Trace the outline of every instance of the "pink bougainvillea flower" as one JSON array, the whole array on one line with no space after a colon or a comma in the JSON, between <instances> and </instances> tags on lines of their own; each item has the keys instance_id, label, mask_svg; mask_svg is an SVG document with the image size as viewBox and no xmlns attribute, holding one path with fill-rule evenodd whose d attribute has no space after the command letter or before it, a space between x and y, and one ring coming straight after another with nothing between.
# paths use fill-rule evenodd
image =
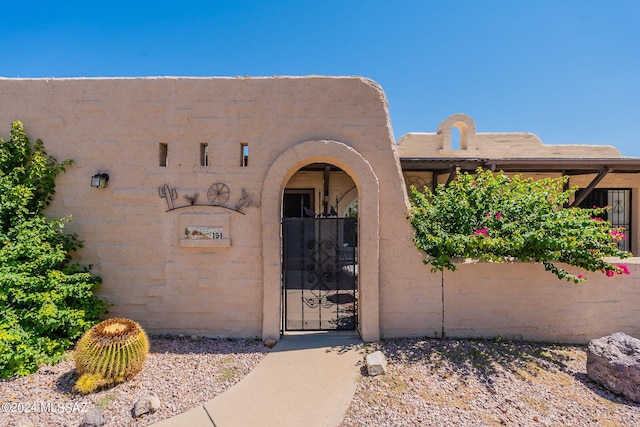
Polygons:
<instances>
[{"instance_id":1,"label":"pink bougainvillea flower","mask_svg":"<svg viewBox=\"0 0 640 427\"><path fill-rule=\"evenodd\" d=\"M583 279L584 275L583 277L583 274L579 274L577 275L578 279Z\"/></svg>"},{"instance_id":2,"label":"pink bougainvillea flower","mask_svg":"<svg viewBox=\"0 0 640 427\"><path fill-rule=\"evenodd\" d=\"M491 217L493 215L489 212L488 212L484 215L487 217Z\"/></svg>"},{"instance_id":3,"label":"pink bougainvillea flower","mask_svg":"<svg viewBox=\"0 0 640 427\"><path fill-rule=\"evenodd\" d=\"M604 220L602 218L598 217L593 217L595 218L591 218L591 220L599 222L603 222Z\"/></svg>"},{"instance_id":4,"label":"pink bougainvillea flower","mask_svg":"<svg viewBox=\"0 0 640 427\"><path fill-rule=\"evenodd\" d=\"M622 240L626 240L626 237L624 233L614 229L610 231L611 236L617 241Z\"/></svg>"},{"instance_id":5,"label":"pink bougainvillea flower","mask_svg":"<svg viewBox=\"0 0 640 427\"><path fill-rule=\"evenodd\" d=\"M622 273L629 275L631 274L629 269L627 265L618 265L618 266L620 270L619 274L623 274Z\"/></svg>"},{"instance_id":6,"label":"pink bougainvillea flower","mask_svg":"<svg viewBox=\"0 0 640 427\"><path fill-rule=\"evenodd\" d=\"M498 219L502 218L502 215L500 213L496 213L495 218Z\"/></svg>"},{"instance_id":7,"label":"pink bougainvillea flower","mask_svg":"<svg viewBox=\"0 0 640 427\"><path fill-rule=\"evenodd\" d=\"M474 236L478 236L481 235L485 237L488 237L488 232L485 228L481 228L474 231Z\"/></svg>"},{"instance_id":8,"label":"pink bougainvillea flower","mask_svg":"<svg viewBox=\"0 0 640 427\"><path fill-rule=\"evenodd\" d=\"M613 275L615 274L613 270L607 270L606 272L606 276L609 277L615 276Z\"/></svg>"},{"instance_id":9,"label":"pink bougainvillea flower","mask_svg":"<svg viewBox=\"0 0 640 427\"><path fill-rule=\"evenodd\" d=\"M473 180L472 185L476 186L478 184L476 183L478 182L474 181Z\"/></svg>"}]
</instances>

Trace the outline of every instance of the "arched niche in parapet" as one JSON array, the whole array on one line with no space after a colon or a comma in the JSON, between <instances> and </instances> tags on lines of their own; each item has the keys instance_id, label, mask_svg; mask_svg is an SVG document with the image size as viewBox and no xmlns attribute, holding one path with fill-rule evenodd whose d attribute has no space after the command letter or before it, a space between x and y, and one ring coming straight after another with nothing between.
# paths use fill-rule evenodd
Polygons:
<instances>
[{"instance_id":1,"label":"arched niche in parapet","mask_svg":"<svg viewBox=\"0 0 640 427\"><path fill-rule=\"evenodd\" d=\"M443 151L452 151L452 127L456 127L460 133L460 150L472 151L476 151L476 143L475 139L476 133L476 127L474 121L468 115L461 113L453 114L439 124L437 131L440 139L440 149Z\"/></svg>"}]
</instances>

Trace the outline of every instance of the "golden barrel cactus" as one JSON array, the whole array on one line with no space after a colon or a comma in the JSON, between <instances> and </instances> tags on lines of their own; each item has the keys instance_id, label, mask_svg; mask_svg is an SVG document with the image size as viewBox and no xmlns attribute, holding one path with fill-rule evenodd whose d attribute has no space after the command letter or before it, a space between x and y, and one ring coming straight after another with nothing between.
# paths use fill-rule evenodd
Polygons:
<instances>
[{"instance_id":1,"label":"golden barrel cactus","mask_svg":"<svg viewBox=\"0 0 640 427\"><path fill-rule=\"evenodd\" d=\"M149 350L149 342L146 333L138 323L126 318L112 318L99 323L87 331L76 344L74 355L75 364L80 377L76 383L76 390L83 394L90 393L102 387L109 386L122 382L135 376L142 368Z\"/></svg>"}]
</instances>

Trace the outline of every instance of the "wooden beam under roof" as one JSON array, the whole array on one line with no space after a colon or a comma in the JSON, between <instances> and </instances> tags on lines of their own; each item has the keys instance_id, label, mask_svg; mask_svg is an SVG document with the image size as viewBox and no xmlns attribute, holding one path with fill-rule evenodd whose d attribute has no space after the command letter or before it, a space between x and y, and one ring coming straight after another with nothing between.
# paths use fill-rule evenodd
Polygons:
<instances>
[{"instance_id":1,"label":"wooden beam under roof","mask_svg":"<svg viewBox=\"0 0 640 427\"><path fill-rule=\"evenodd\" d=\"M571 207L579 206L582 201L590 194L597 185L609 172L609 168L605 165L598 174L589 184L584 191L583 190L577 198L571 203Z\"/></svg>"}]
</instances>

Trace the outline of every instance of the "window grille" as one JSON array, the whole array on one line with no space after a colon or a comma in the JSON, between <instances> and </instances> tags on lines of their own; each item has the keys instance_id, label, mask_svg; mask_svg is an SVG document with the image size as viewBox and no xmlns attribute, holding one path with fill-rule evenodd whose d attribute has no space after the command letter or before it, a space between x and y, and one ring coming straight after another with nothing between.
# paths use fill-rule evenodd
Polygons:
<instances>
[{"instance_id":1,"label":"window grille","mask_svg":"<svg viewBox=\"0 0 640 427\"><path fill-rule=\"evenodd\" d=\"M602 215L601 218L610 222L613 227L617 227L624 228L625 240L621 240L617 243L620 249L626 251L632 251L630 238L631 236L631 189L594 189L578 207L587 208L611 206L611 209ZM584 190L580 189L575 196L577 196Z\"/></svg>"}]
</instances>

